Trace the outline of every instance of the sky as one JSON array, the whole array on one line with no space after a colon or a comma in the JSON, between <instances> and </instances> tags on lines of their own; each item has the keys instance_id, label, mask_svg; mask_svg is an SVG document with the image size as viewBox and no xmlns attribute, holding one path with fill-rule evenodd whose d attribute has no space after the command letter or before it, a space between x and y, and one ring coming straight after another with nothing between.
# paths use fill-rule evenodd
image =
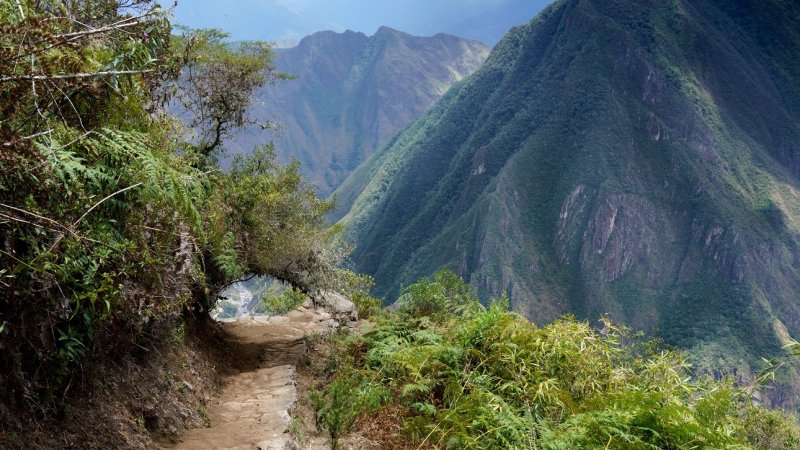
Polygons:
<instances>
[{"instance_id":1,"label":"sky","mask_svg":"<svg viewBox=\"0 0 800 450\"><path fill-rule=\"evenodd\" d=\"M442 32L473 39L492 45L512 26L527 22L551 0L178 0L178 5L174 10L177 23L196 28L219 28L230 33L233 40L245 40L292 41L321 30L343 31L349 29L371 35L381 26L387 26L416 35L427 36Z\"/></svg>"}]
</instances>

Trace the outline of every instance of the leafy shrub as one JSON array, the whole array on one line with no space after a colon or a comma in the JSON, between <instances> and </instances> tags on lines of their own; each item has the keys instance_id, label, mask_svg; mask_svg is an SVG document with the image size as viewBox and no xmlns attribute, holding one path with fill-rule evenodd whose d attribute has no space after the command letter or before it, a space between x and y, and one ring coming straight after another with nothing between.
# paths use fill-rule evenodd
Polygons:
<instances>
[{"instance_id":1,"label":"leafy shrub","mask_svg":"<svg viewBox=\"0 0 800 450\"><path fill-rule=\"evenodd\" d=\"M310 391L309 398L316 414L317 425L322 427L328 431L331 439L332 448L338 448L338 441L342 434L350 429L359 415L376 411L383 404L389 399L388 390L380 384L373 381L351 367L344 371L321 391Z\"/></svg>"},{"instance_id":2,"label":"leafy shrub","mask_svg":"<svg viewBox=\"0 0 800 450\"><path fill-rule=\"evenodd\" d=\"M265 295L262 299L262 304L266 312L270 314L284 314L295 309L301 305L308 297L307 295L295 287L290 286L278 295Z\"/></svg>"},{"instance_id":3,"label":"leafy shrub","mask_svg":"<svg viewBox=\"0 0 800 450\"><path fill-rule=\"evenodd\" d=\"M227 176L218 179L217 187L210 194L207 211L209 224L209 252L213 255L226 255L217 261L218 273L210 282L219 289L247 273L272 277L298 287L307 293L325 286L334 275L338 264L347 252L346 246L339 245L337 240L338 228L326 229L325 214L333 207L333 203L319 199L313 189L302 180L297 161L281 168L275 161L275 153L272 145L257 147L249 156L237 155Z\"/></svg>"},{"instance_id":4,"label":"leafy shrub","mask_svg":"<svg viewBox=\"0 0 800 450\"><path fill-rule=\"evenodd\" d=\"M406 409L406 431L415 442L441 448L485 448L540 449L606 448L646 449L745 448L791 449L800 445L800 428L795 417L784 412L768 410L753 402L752 388L738 386L731 380L694 379L683 354L661 348L657 342L644 342L628 330L603 318L599 329L567 317L540 328L508 310L507 299L494 302L486 309L476 307L458 308L471 298L469 291L449 275L438 274L433 280L424 280L408 288L406 301L398 313L375 317L376 326L363 335L340 340L340 353L334 355L340 375L328 389L345 399L344 386L354 386L367 380L391 391L391 401ZM354 418L335 418L336 433L341 433Z\"/></svg>"},{"instance_id":5,"label":"leafy shrub","mask_svg":"<svg viewBox=\"0 0 800 450\"><path fill-rule=\"evenodd\" d=\"M369 294L369 290L374 286L374 279L369 276L356 273L346 269L338 269L336 275L336 281L333 287L336 291L340 292L352 300L356 307L360 318L366 319L381 312L382 308L382 300Z\"/></svg>"},{"instance_id":6,"label":"leafy shrub","mask_svg":"<svg viewBox=\"0 0 800 450\"><path fill-rule=\"evenodd\" d=\"M400 313L414 317L427 317L436 322L440 323L453 316L465 315L482 310L482 308L476 292L453 272L444 268L436 273L431 280L424 279L406 288L398 301Z\"/></svg>"}]
</instances>

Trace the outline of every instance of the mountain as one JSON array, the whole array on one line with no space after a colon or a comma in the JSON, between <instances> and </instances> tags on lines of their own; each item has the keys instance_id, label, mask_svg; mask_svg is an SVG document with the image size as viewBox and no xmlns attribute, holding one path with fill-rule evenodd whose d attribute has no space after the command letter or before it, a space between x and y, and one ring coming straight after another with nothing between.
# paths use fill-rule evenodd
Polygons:
<instances>
[{"instance_id":1,"label":"mountain","mask_svg":"<svg viewBox=\"0 0 800 450\"><path fill-rule=\"evenodd\" d=\"M489 49L482 44L442 34L425 38L412 36L383 26L371 37L351 31L340 33L329 31L316 33L303 39L297 47L279 51L274 65L281 71L299 78L263 88L255 94L257 102L252 116L276 121L284 125L276 137L255 127L243 130L227 147L235 152L248 152L254 145L274 140L279 157L283 162L297 157L307 179L316 183L321 194L329 194L353 170L392 136L422 114L456 82L477 69L489 53Z\"/></svg>"},{"instance_id":2,"label":"mountain","mask_svg":"<svg viewBox=\"0 0 800 450\"><path fill-rule=\"evenodd\" d=\"M403 30L415 35L430 36L441 32L475 40L491 45L495 45L512 26L525 23L552 0L385 0L378 2L371 0L238 0L193 0L189 2L179 2L175 12L179 22L195 28L221 28L230 33L234 40L256 40L287 41L294 40L321 30L343 31L348 29L371 33L382 25Z\"/></svg>"},{"instance_id":3,"label":"mountain","mask_svg":"<svg viewBox=\"0 0 800 450\"><path fill-rule=\"evenodd\" d=\"M441 267L452 268L479 290L484 299L507 291L514 310L537 322L550 321L567 312L591 320L606 314L636 328L656 332L669 343L692 350L698 367L740 366L734 374L745 377L758 356L774 355L791 335L800 337L800 58L800 3L788 0L677 0L673 1L563 0L551 5L529 23L513 29L496 47L480 70L452 88L434 107L360 167L339 190L338 195L358 197L343 222L357 247L351 258L356 269L376 277L376 293L392 301L402 286Z\"/></svg>"},{"instance_id":4,"label":"mountain","mask_svg":"<svg viewBox=\"0 0 800 450\"><path fill-rule=\"evenodd\" d=\"M552 0L388 0L378 2L371 0L341 0L333 3L328 0L295 0L295 3L302 6L306 9L348 28L360 30L373 30L379 24L384 24L407 31L413 34L427 36L442 32L479 41L491 45L496 44L512 26L523 24Z\"/></svg>"}]
</instances>

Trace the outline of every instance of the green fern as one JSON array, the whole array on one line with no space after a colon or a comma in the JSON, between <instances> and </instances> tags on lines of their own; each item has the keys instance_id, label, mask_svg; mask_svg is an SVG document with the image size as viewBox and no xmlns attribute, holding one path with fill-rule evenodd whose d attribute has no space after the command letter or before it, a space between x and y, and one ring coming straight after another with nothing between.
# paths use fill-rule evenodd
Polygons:
<instances>
[{"instance_id":1,"label":"green fern","mask_svg":"<svg viewBox=\"0 0 800 450\"><path fill-rule=\"evenodd\" d=\"M227 278L232 280L240 278L243 274L242 268L237 262L237 253L233 246L235 241L233 234L229 232L225 234L221 246L214 255L214 261L218 268L224 273Z\"/></svg>"},{"instance_id":2,"label":"green fern","mask_svg":"<svg viewBox=\"0 0 800 450\"><path fill-rule=\"evenodd\" d=\"M794 417L756 405L747 390L728 381L694 380L683 355L670 351L657 351L656 344L629 344L634 339L628 330L601 318L602 331L568 317L541 328L508 311L507 301L499 300L484 310L458 314L446 304L464 296L460 288L442 290L437 281L424 280L408 291L413 297L399 313L375 317L376 326L356 341L341 341L342 356L353 353L357 347L364 357L337 359L341 377L376 380L394 392L393 402L406 413L405 431L418 447L428 445L438 448L549 449L597 448L642 449L754 448L791 449L800 444L800 428Z\"/></svg>"}]
</instances>

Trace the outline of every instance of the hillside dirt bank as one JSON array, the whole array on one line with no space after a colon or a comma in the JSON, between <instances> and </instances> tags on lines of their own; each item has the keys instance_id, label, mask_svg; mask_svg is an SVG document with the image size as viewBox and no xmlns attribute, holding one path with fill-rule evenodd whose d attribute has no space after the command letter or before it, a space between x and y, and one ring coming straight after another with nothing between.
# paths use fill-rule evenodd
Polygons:
<instances>
[{"instance_id":1,"label":"hillside dirt bank","mask_svg":"<svg viewBox=\"0 0 800 450\"><path fill-rule=\"evenodd\" d=\"M321 381L315 378L313 366L326 363L328 340L323 337L332 333L343 323L355 328L367 322L352 322L331 308L336 319L329 312L307 305L284 316L252 317L220 323L210 321L191 330L181 326L168 331L154 344L118 361L97 361L94 367L87 367L86 384L73 388L61 417L44 420L20 416L0 405L0 449L110 449L331 449L327 433L316 427L313 410L305 396L309 389L314 389ZM375 430L376 423L371 426L358 426L340 442L340 447L351 449L384 448L379 437L389 429Z\"/></svg>"},{"instance_id":2,"label":"hillside dirt bank","mask_svg":"<svg viewBox=\"0 0 800 450\"><path fill-rule=\"evenodd\" d=\"M258 449L265 450L297 448L297 444L288 431L291 419L289 412L298 400L295 376L297 365L307 354L306 338L315 334L324 335L334 330L338 326L328 313L312 309L301 308L285 316L265 318L249 318L222 324L222 328L230 335L237 357L223 381L223 386L219 394L211 403L208 410L210 427L191 430L184 435L180 443L163 447L178 449Z\"/></svg>"},{"instance_id":3,"label":"hillside dirt bank","mask_svg":"<svg viewBox=\"0 0 800 450\"><path fill-rule=\"evenodd\" d=\"M224 327L211 320L194 326L184 325L166 326L150 339L150 343L141 343L132 349L119 349L120 357L85 362L80 380L70 387L56 416L42 417L35 412L14 410L0 402L0 449L104 449L113 448L136 449L155 449L164 443L176 441L182 430L205 426L208 422L207 407L220 387L223 377L238 360L239 347Z\"/></svg>"}]
</instances>

